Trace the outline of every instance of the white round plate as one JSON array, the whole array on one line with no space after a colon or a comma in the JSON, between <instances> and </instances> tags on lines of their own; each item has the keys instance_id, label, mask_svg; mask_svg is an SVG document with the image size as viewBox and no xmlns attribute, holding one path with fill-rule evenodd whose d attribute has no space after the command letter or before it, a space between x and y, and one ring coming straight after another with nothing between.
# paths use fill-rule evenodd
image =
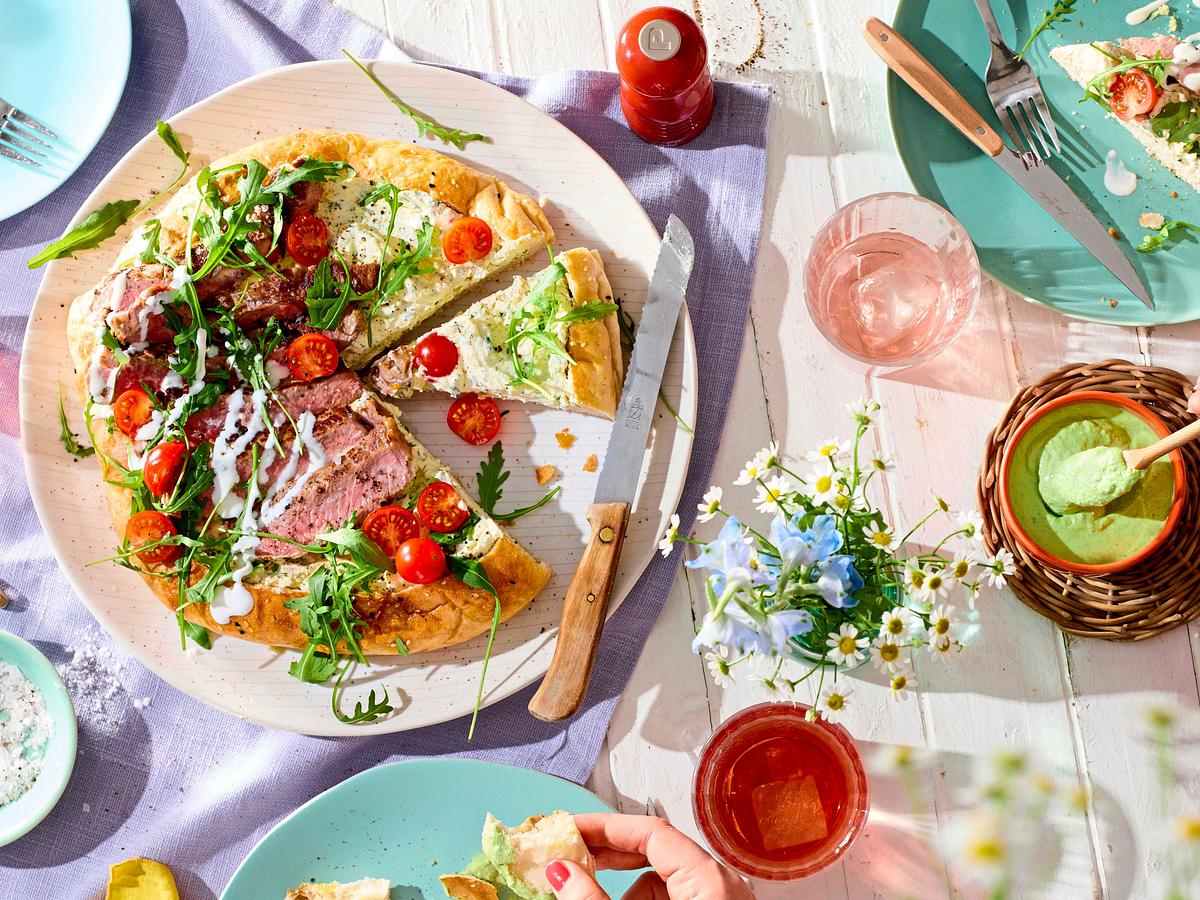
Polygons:
<instances>
[{"instance_id":1,"label":"white round plate","mask_svg":"<svg viewBox=\"0 0 1200 900\"><path fill-rule=\"evenodd\" d=\"M9 218L43 199L69 178L95 147L115 114L127 80L131 57L132 35L129 0L91 0L73 3L60 0L23 0L3 6L0 21L0 97L50 128L59 137L51 151L18 135L17 139L43 153L40 169L0 158L0 221ZM38 159L20 148L13 148L30 158ZM46 139L37 132L26 130L35 137Z\"/></svg>"},{"instance_id":2,"label":"white round plate","mask_svg":"<svg viewBox=\"0 0 1200 900\"><path fill-rule=\"evenodd\" d=\"M65 324L70 301L100 280L131 226L98 250L50 264L30 320L22 357L20 401L24 455L31 494L51 544L73 587L105 628L150 669L183 692L232 714L274 727L321 735L385 733L417 728L463 716L474 708L486 638L407 659L379 658L371 669L360 668L342 700L348 708L371 687L386 687L397 712L368 725L344 726L331 715L329 687L304 684L286 674L295 653L228 638L216 640L211 652L182 651L176 621L133 572L111 564L85 565L110 554L116 540L101 493L95 460L75 461L58 442L56 385L60 383L76 433L82 420L66 343ZM473 143L458 157L544 202L560 251L581 245L600 249L615 292L636 319L640 314L659 243L657 231L617 174L577 136L545 114L499 87L442 68L378 61L373 69L401 98L442 121L492 136L492 144ZM548 668L564 594L588 533L585 518L598 474L583 471L590 454L602 461L612 423L603 419L509 403L501 434L511 472L500 510L530 503L545 491L534 480L534 465L554 464L561 474L562 494L547 506L510 529L516 539L554 569L552 580L530 607L500 628L489 667L484 702L490 705L538 679ZM410 140L414 129L349 61L326 61L281 68L233 86L170 119L197 167L266 136L319 127ZM682 493L692 438L659 406L613 594L614 610L652 559L659 538ZM177 162L156 137L151 135L136 145L92 194L75 220L108 200L147 196L170 179ZM474 490L474 474L487 449L465 445L444 424L448 398L430 395L406 403L404 420L420 439ZM697 353L686 313L676 331L662 385L684 421L695 421ZM452 313L512 280L511 269L449 307ZM578 442L562 450L554 435L568 427ZM545 266L543 254L516 270L527 274Z\"/></svg>"}]
</instances>

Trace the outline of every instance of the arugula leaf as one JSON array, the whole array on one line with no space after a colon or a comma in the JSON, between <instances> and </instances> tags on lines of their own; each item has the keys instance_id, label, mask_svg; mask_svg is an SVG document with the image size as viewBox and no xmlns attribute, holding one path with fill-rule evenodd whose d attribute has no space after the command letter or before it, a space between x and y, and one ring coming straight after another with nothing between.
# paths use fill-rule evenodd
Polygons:
<instances>
[{"instance_id":1,"label":"arugula leaf","mask_svg":"<svg viewBox=\"0 0 1200 900\"><path fill-rule=\"evenodd\" d=\"M467 143L475 141L491 143L491 138L479 133L471 133L441 125L431 118L422 114L404 102L361 62L346 50L342 52L358 67L401 112L415 123L418 129L418 135L422 137L428 136L437 138L446 143L451 144L461 151L465 150Z\"/></svg>"},{"instance_id":2,"label":"arugula leaf","mask_svg":"<svg viewBox=\"0 0 1200 900\"><path fill-rule=\"evenodd\" d=\"M498 599L498 594L481 563L476 559L451 555L446 556L449 572L468 587L487 591Z\"/></svg>"},{"instance_id":3,"label":"arugula leaf","mask_svg":"<svg viewBox=\"0 0 1200 900\"><path fill-rule=\"evenodd\" d=\"M1019 60L1023 59L1030 46L1043 31L1053 29L1055 25L1066 22L1074 13L1077 0L1055 0L1051 9L1045 12L1041 21L1034 29L1019 51L1014 57Z\"/></svg>"},{"instance_id":4,"label":"arugula leaf","mask_svg":"<svg viewBox=\"0 0 1200 900\"><path fill-rule=\"evenodd\" d=\"M557 486L545 494L541 499L526 507L517 508L506 514L496 512L495 507L502 497L504 484L509 478L510 472L506 470L502 442L498 440L488 452L488 456L481 463L476 477L478 496L480 505L489 516L499 521L510 523L541 508L561 492L561 487Z\"/></svg>"},{"instance_id":5,"label":"arugula leaf","mask_svg":"<svg viewBox=\"0 0 1200 900\"><path fill-rule=\"evenodd\" d=\"M181 619L181 625L184 635L203 649L207 650L211 650L211 634L206 628L182 618L182 610L179 614Z\"/></svg>"},{"instance_id":6,"label":"arugula leaf","mask_svg":"<svg viewBox=\"0 0 1200 900\"><path fill-rule=\"evenodd\" d=\"M306 291L306 305L309 316L309 324L315 329L334 329L340 323L346 308L353 296L352 285L349 269L343 258L334 250L334 254L343 268L344 276L340 289L332 274L332 270L328 256L322 259L314 272L313 283Z\"/></svg>"},{"instance_id":7,"label":"arugula leaf","mask_svg":"<svg viewBox=\"0 0 1200 900\"><path fill-rule=\"evenodd\" d=\"M156 120L156 132L162 141L172 152L181 163L182 167L181 171L174 181L156 195L155 199L179 183L186 173L190 164L190 155L183 147L177 135L169 124L161 120Z\"/></svg>"},{"instance_id":8,"label":"arugula leaf","mask_svg":"<svg viewBox=\"0 0 1200 900\"><path fill-rule=\"evenodd\" d=\"M1157 232L1153 232L1144 236L1140 244L1135 248L1138 252L1148 254L1169 248L1180 241L1189 232L1200 233L1200 227L1178 220L1173 220L1165 223ZM1177 237L1174 232L1179 232Z\"/></svg>"},{"instance_id":9,"label":"arugula leaf","mask_svg":"<svg viewBox=\"0 0 1200 900\"><path fill-rule=\"evenodd\" d=\"M111 352L120 365L125 365L130 358L115 336L106 325L104 331L101 336L101 344Z\"/></svg>"},{"instance_id":10,"label":"arugula leaf","mask_svg":"<svg viewBox=\"0 0 1200 900\"><path fill-rule=\"evenodd\" d=\"M113 235L133 214L139 207L139 200L119 200L110 202L89 214L80 224L46 247L27 262L28 269L37 269L49 261L69 256L73 257L76 252L97 247L102 242Z\"/></svg>"},{"instance_id":11,"label":"arugula leaf","mask_svg":"<svg viewBox=\"0 0 1200 900\"><path fill-rule=\"evenodd\" d=\"M400 637L396 637L395 642L397 653L401 656L409 656L411 653L403 639Z\"/></svg>"},{"instance_id":12,"label":"arugula leaf","mask_svg":"<svg viewBox=\"0 0 1200 900\"><path fill-rule=\"evenodd\" d=\"M487 670L492 652L495 638L500 622L502 611L501 602L497 594L495 598L494 611L484 655L480 679L468 733L468 742L472 741L479 712L481 708L484 688L486 681Z\"/></svg>"},{"instance_id":13,"label":"arugula leaf","mask_svg":"<svg viewBox=\"0 0 1200 900\"><path fill-rule=\"evenodd\" d=\"M375 296L366 314L367 324L368 344L373 343L371 326L374 317L383 301L402 289L409 278L422 273L426 267L426 263L434 255L434 240L435 230L431 222L426 218L418 231L415 245L409 247L396 253L381 264ZM395 215L394 206L384 244L385 249L390 238Z\"/></svg>"},{"instance_id":14,"label":"arugula leaf","mask_svg":"<svg viewBox=\"0 0 1200 900\"><path fill-rule=\"evenodd\" d=\"M58 384L58 409L60 425L60 433L59 438L65 450L77 459L87 458L95 453L94 448L80 445L70 429L61 393L61 386Z\"/></svg>"},{"instance_id":15,"label":"arugula leaf","mask_svg":"<svg viewBox=\"0 0 1200 900\"><path fill-rule=\"evenodd\" d=\"M1193 153L1200 151L1200 110L1190 102L1179 101L1166 104L1148 120L1152 131L1172 144L1181 144L1184 152Z\"/></svg>"},{"instance_id":16,"label":"arugula leaf","mask_svg":"<svg viewBox=\"0 0 1200 900\"><path fill-rule=\"evenodd\" d=\"M510 474L505 468L505 461L501 441L497 441L490 449L486 459L482 461L476 477L479 504L490 517L494 517L494 510L502 495L502 487Z\"/></svg>"},{"instance_id":17,"label":"arugula leaf","mask_svg":"<svg viewBox=\"0 0 1200 900\"><path fill-rule=\"evenodd\" d=\"M140 261L147 264L156 263L160 250L161 221L156 218L150 218L144 224L142 235L146 243L139 257Z\"/></svg>"},{"instance_id":18,"label":"arugula leaf","mask_svg":"<svg viewBox=\"0 0 1200 900\"><path fill-rule=\"evenodd\" d=\"M337 719L345 724L356 724L372 722L380 716L393 711L386 688L382 689L382 696L377 700L374 688L369 693L365 709L361 701L355 703L353 715L346 715L340 712L339 701L343 680L355 663L351 660L342 669L335 684L331 699L332 709Z\"/></svg>"}]
</instances>

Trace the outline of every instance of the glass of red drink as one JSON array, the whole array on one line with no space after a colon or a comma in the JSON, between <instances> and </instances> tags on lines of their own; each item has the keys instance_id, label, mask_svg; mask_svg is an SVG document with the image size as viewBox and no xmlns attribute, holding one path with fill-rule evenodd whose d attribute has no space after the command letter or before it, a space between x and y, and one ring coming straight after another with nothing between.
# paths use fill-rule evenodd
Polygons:
<instances>
[{"instance_id":1,"label":"glass of red drink","mask_svg":"<svg viewBox=\"0 0 1200 900\"><path fill-rule=\"evenodd\" d=\"M807 705L789 702L771 702L745 709L722 723L702 750L695 777L693 801L696 819L712 850L727 864L750 877L782 881L800 879L830 865L847 851L865 825L869 808L868 783L859 753L847 730L833 723L806 720Z\"/></svg>"}]
</instances>

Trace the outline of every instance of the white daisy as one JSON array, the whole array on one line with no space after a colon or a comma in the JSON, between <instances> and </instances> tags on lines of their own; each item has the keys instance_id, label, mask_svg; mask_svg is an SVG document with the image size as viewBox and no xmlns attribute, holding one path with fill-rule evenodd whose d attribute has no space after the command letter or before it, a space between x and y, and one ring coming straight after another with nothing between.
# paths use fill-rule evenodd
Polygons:
<instances>
[{"instance_id":1,"label":"white daisy","mask_svg":"<svg viewBox=\"0 0 1200 900\"><path fill-rule=\"evenodd\" d=\"M831 723L835 723L843 714L848 700L853 692L850 688L843 687L835 685L828 688L821 694L818 704L821 716Z\"/></svg>"},{"instance_id":2,"label":"white daisy","mask_svg":"<svg viewBox=\"0 0 1200 900\"><path fill-rule=\"evenodd\" d=\"M829 649L827 657L835 663L850 666L857 664L863 657L863 652L870 642L869 636L860 636L858 631L853 624L847 622L842 624L838 632L830 633L827 637L826 645Z\"/></svg>"},{"instance_id":3,"label":"white daisy","mask_svg":"<svg viewBox=\"0 0 1200 900\"><path fill-rule=\"evenodd\" d=\"M831 471L822 471L818 469L812 472L806 482L808 494L816 505L828 504L832 505L836 503L839 487L835 474Z\"/></svg>"},{"instance_id":4,"label":"white daisy","mask_svg":"<svg viewBox=\"0 0 1200 900\"><path fill-rule=\"evenodd\" d=\"M897 606L885 613L881 619L880 635L893 642L900 642L902 638L909 637L916 620L911 611L903 607Z\"/></svg>"},{"instance_id":5,"label":"white daisy","mask_svg":"<svg viewBox=\"0 0 1200 900\"><path fill-rule=\"evenodd\" d=\"M976 607L976 603L980 590L979 582L964 582L963 586L966 592L968 606L973 611Z\"/></svg>"},{"instance_id":6,"label":"white daisy","mask_svg":"<svg viewBox=\"0 0 1200 900\"><path fill-rule=\"evenodd\" d=\"M821 443L815 448L807 453L804 458L807 462L818 463L825 461L836 464L845 458L851 448L848 442L839 442L835 439L830 439Z\"/></svg>"},{"instance_id":7,"label":"white daisy","mask_svg":"<svg viewBox=\"0 0 1200 900\"><path fill-rule=\"evenodd\" d=\"M983 575L990 585L1001 588L1005 586L1007 578L1015 573L1015 560L1013 554L1005 548L999 548L993 557L985 559L982 564L984 570Z\"/></svg>"},{"instance_id":8,"label":"white daisy","mask_svg":"<svg viewBox=\"0 0 1200 900\"><path fill-rule=\"evenodd\" d=\"M899 701L908 696L907 692L917 688L917 679L912 671L901 669L893 672L889 681L889 687L892 698Z\"/></svg>"},{"instance_id":9,"label":"white daisy","mask_svg":"<svg viewBox=\"0 0 1200 900\"><path fill-rule=\"evenodd\" d=\"M717 687L724 688L730 687L734 683L731 671L728 648L723 647L705 653L706 662L714 683Z\"/></svg>"},{"instance_id":10,"label":"white daisy","mask_svg":"<svg viewBox=\"0 0 1200 900\"><path fill-rule=\"evenodd\" d=\"M753 483L767 476L772 468L778 464L778 448L776 442L771 442L768 446L762 449L750 460L744 466L734 484L739 486Z\"/></svg>"},{"instance_id":11,"label":"white daisy","mask_svg":"<svg viewBox=\"0 0 1200 900\"><path fill-rule=\"evenodd\" d=\"M702 500L698 506L698 513L697 522L704 523L710 521L718 513L722 497L722 489L718 486L711 486L703 496Z\"/></svg>"},{"instance_id":12,"label":"white daisy","mask_svg":"<svg viewBox=\"0 0 1200 900\"><path fill-rule=\"evenodd\" d=\"M978 543L982 543L984 522L982 517L976 510L964 510L957 515L957 523L964 536Z\"/></svg>"},{"instance_id":13,"label":"white daisy","mask_svg":"<svg viewBox=\"0 0 1200 900\"><path fill-rule=\"evenodd\" d=\"M946 576L943 569L931 566L924 570L924 582L923 587L926 600L933 601L945 595L952 582Z\"/></svg>"},{"instance_id":14,"label":"white daisy","mask_svg":"<svg viewBox=\"0 0 1200 900\"><path fill-rule=\"evenodd\" d=\"M904 586L907 593L915 600L923 603L928 596L925 586L926 572L917 564L909 560L905 565L903 574Z\"/></svg>"},{"instance_id":15,"label":"white daisy","mask_svg":"<svg viewBox=\"0 0 1200 900\"><path fill-rule=\"evenodd\" d=\"M931 644L947 645L956 642L960 625L955 619L955 611L953 607L943 604L936 607L931 613L927 636Z\"/></svg>"},{"instance_id":16,"label":"white daisy","mask_svg":"<svg viewBox=\"0 0 1200 900\"><path fill-rule=\"evenodd\" d=\"M674 543L678 535L680 520L678 514L672 514L669 521L669 525L658 545L658 547L663 557L669 556L673 548Z\"/></svg>"},{"instance_id":17,"label":"white daisy","mask_svg":"<svg viewBox=\"0 0 1200 900\"><path fill-rule=\"evenodd\" d=\"M759 451L756 457L764 470L770 470L777 467L779 463L778 442L772 441L766 447Z\"/></svg>"},{"instance_id":18,"label":"white daisy","mask_svg":"<svg viewBox=\"0 0 1200 900\"><path fill-rule=\"evenodd\" d=\"M974 554L968 553L963 555L957 556L947 565L943 572L946 577L960 583L965 579L977 562L977 560Z\"/></svg>"},{"instance_id":19,"label":"white daisy","mask_svg":"<svg viewBox=\"0 0 1200 900\"><path fill-rule=\"evenodd\" d=\"M872 524L864 528L864 536L868 542L882 550L891 550L895 539L893 532L885 526Z\"/></svg>"},{"instance_id":20,"label":"white daisy","mask_svg":"<svg viewBox=\"0 0 1200 900\"><path fill-rule=\"evenodd\" d=\"M767 514L782 510L780 500L793 491L792 482L785 476L777 476L758 486L755 500L756 508L759 512Z\"/></svg>"},{"instance_id":21,"label":"white daisy","mask_svg":"<svg viewBox=\"0 0 1200 900\"><path fill-rule=\"evenodd\" d=\"M932 658L948 662L952 655L962 651L962 645L955 641L937 641L932 639L932 633L930 633L930 640L927 646L929 655Z\"/></svg>"},{"instance_id":22,"label":"white daisy","mask_svg":"<svg viewBox=\"0 0 1200 900\"><path fill-rule=\"evenodd\" d=\"M850 402L847 406L848 411L857 424L868 425L872 423L875 419L876 414L880 412L881 406L877 401L870 399L865 398Z\"/></svg>"},{"instance_id":23,"label":"white daisy","mask_svg":"<svg viewBox=\"0 0 1200 900\"><path fill-rule=\"evenodd\" d=\"M891 673L908 664L908 653L907 649L889 640L887 635L882 634L873 642L871 656L873 664L880 672Z\"/></svg>"},{"instance_id":24,"label":"white daisy","mask_svg":"<svg viewBox=\"0 0 1200 900\"><path fill-rule=\"evenodd\" d=\"M931 760L931 754L923 748L899 745L881 744L869 760L869 767L874 773L887 776L894 776L921 768Z\"/></svg>"},{"instance_id":25,"label":"white daisy","mask_svg":"<svg viewBox=\"0 0 1200 900\"><path fill-rule=\"evenodd\" d=\"M880 453L871 455L868 460L868 466L869 468L882 473L891 473L895 471L895 465L893 457L888 453Z\"/></svg>"}]
</instances>

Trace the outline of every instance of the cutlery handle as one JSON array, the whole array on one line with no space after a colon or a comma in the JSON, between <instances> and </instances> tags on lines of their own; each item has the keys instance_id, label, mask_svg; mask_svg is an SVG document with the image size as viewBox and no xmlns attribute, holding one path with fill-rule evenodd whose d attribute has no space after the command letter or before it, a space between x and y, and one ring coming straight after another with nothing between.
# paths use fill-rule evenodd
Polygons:
<instances>
[{"instance_id":1,"label":"cutlery handle","mask_svg":"<svg viewBox=\"0 0 1200 900\"><path fill-rule=\"evenodd\" d=\"M974 0L977 6L990 42L993 46L1001 48L1006 46L990 4L992 0Z\"/></svg>"},{"instance_id":2,"label":"cutlery handle","mask_svg":"<svg viewBox=\"0 0 1200 900\"><path fill-rule=\"evenodd\" d=\"M878 19L870 16L863 24L863 32L868 43L887 65L893 71L981 150L991 157L997 156L1005 147L999 136L949 82L902 36Z\"/></svg>"},{"instance_id":3,"label":"cutlery handle","mask_svg":"<svg viewBox=\"0 0 1200 900\"><path fill-rule=\"evenodd\" d=\"M1198 420L1144 448L1133 450L1127 450L1123 455L1127 465L1136 470L1142 470L1161 457L1182 446L1195 440L1200 437L1200 420Z\"/></svg>"},{"instance_id":4,"label":"cutlery handle","mask_svg":"<svg viewBox=\"0 0 1200 900\"><path fill-rule=\"evenodd\" d=\"M586 516L592 528L591 537L564 599L560 628L553 656L545 678L528 705L529 712L541 720L554 722L569 718L578 710L585 698L597 647L606 617L612 587L627 526L630 507L628 503L592 503Z\"/></svg>"}]
</instances>

